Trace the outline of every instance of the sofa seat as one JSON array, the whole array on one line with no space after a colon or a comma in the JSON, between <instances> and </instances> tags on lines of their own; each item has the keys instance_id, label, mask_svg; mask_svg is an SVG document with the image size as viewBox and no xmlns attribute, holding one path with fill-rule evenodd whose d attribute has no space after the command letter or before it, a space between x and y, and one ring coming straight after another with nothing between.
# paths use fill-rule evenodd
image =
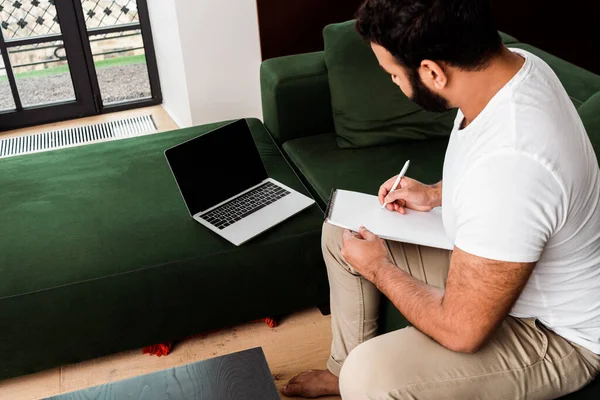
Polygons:
<instances>
[{"instance_id":1,"label":"sofa seat","mask_svg":"<svg viewBox=\"0 0 600 400\"><path fill-rule=\"evenodd\" d=\"M214 124L135 138L4 159L0 160L0 327L0 380L108 354L180 338L269 316L276 316L312 306L327 304L328 285L320 248L322 211L315 205L241 247L236 247L203 227L191 218L177 188L163 153L165 149L218 127ZM259 120L249 120L252 132L270 176L303 193L308 193ZM226 152L215 157L220 162L232 162Z\"/></svg>"},{"instance_id":2,"label":"sofa seat","mask_svg":"<svg viewBox=\"0 0 600 400\"><path fill-rule=\"evenodd\" d=\"M286 153L312 190L322 206L326 204L333 189L347 189L376 195L381 184L391 177L398 174L406 160L411 160L409 175L413 178L430 183L438 182L442 176L442 166L448 139L409 140L391 145L357 149L342 149L337 146L335 133L331 133L300 138L288 141L282 146Z\"/></svg>"}]
</instances>

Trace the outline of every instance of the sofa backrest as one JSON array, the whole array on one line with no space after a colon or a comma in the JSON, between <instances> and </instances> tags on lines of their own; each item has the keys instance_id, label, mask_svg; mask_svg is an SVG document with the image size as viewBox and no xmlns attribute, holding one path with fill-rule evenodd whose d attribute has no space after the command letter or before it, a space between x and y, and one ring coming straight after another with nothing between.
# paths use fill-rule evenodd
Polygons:
<instances>
[{"instance_id":1,"label":"sofa backrest","mask_svg":"<svg viewBox=\"0 0 600 400\"><path fill-rule=\"evenodd\" d=\"M264 122L279 146L290 140L309 136L334 132L333 112L331 102L328 72L323 51L266 60L261 66L261 82ZM592 96L600 91L600 76L578 67L541 50L523 43L507 35L502 35L506 46L524 49L544 59L554 70L565 87L574 104L578 107L587 131L598 155L600 151L600 128L596 128L594 116L600 116L600 109L596 101L592 102Z\"/></svg>"}]
</instances>

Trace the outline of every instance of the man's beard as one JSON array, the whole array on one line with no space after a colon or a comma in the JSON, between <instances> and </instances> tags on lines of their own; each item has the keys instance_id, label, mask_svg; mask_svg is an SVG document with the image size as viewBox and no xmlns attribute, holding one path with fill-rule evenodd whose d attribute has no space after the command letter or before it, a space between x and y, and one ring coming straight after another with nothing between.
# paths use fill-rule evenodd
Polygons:
<instances>
[{"instance_id":1,"label":"man's beard","mask_svg":"<svg viewBox=\"0 0 600 400\"><path fill-rule=\"evenodd\" d=\"M417 70L410 70L409 74L410 76L410 81L412 88L412 95L410 99L426 111L435 112L445 112L452 109L445 98L433 92L428 88L425 85L422 81L420 76Z\"/></svg>"}]
</instances>

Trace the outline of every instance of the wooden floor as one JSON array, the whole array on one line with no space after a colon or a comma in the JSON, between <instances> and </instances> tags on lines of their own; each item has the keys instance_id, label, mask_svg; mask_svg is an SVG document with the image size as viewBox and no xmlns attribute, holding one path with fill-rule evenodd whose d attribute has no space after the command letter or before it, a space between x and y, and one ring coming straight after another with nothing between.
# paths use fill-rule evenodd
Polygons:
<instances>
[{"instance_id":1,"label":"wooden floor","mask_svg":"<svg viewBox=\"0 0 600 400\"><path fill-rule=\"evenodd\" d=\"M330 317L323 317L316 308L295 314L283 320L278 328L270 328L263 322L250 323L234 328L191 339L180 343L168 357L144 356L141 349L108 356L27 376L0 382L0 399L23 400L37 399L137 376L255 347L262 347L275 380L278 390L294 375L307 369L324 369L329 352L331 341ZM339 399L339 397L324 397L328 400ZM281 395L282 400L288 398Z\"/></svg>"},{"instance_id":2,"label":"wooden floor","mask_svg":"<svg viewBox=\"0 0 600 400\"><path fill-rule=\"evenodd\" d=\"M173 121L166 111L160 106L147 107L138 109L112 113L61 122L14 130L10 131L0 132L0 139L17 136L34 134L63 129L101 123L120 119L144 115L151 113L155 123L159 132L172 130L178 128L177 124Z\"/></svg>"}]
</instances>

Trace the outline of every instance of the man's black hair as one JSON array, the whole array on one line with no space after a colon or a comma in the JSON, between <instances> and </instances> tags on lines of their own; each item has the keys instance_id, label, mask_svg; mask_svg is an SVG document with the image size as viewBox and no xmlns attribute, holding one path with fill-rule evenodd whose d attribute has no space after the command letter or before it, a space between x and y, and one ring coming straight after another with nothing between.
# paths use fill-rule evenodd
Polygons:
<instances>
[{"instance_id":1,"label":"man's black hair","mask_svg":"<svg viewBox=\"0 0 600 400\"><path fill-rule=\"evenodd\" d=\"M380 45L390 52L401 64L413 70L417 69L423 60L427 59L446 64L466 70L479 70L485 67L490 59L502 49L502 41L495 26L490 0L367 0L358 11L356 27L360 35L366 40Z\"/></svg>"}]
</instances>

